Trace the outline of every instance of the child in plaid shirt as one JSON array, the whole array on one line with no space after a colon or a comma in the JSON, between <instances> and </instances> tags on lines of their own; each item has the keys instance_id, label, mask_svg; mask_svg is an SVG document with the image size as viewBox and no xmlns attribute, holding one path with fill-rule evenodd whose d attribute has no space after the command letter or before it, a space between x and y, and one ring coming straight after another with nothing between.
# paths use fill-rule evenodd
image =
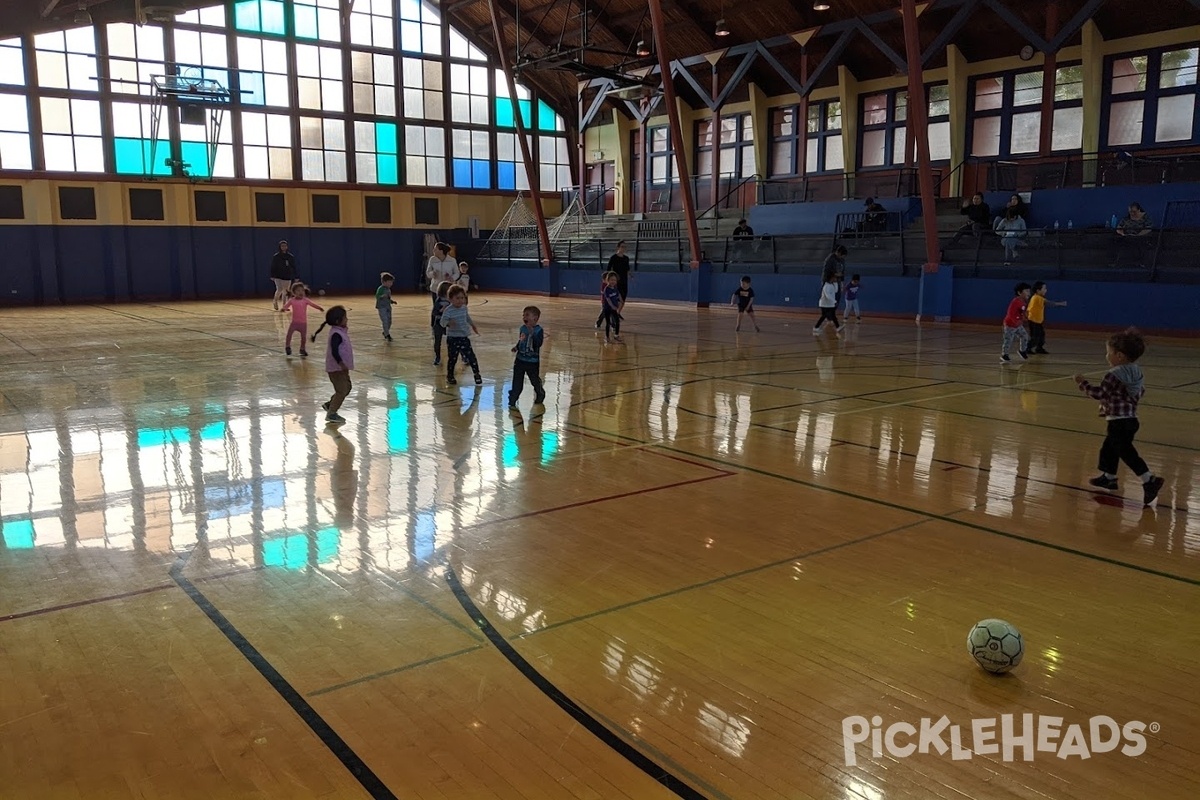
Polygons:
<instances>
[{"instance_id":1,"label":"child in plaid shirt","mask_svg":"<svg viewBox=\"0 0 1200 800\"><path fill-rule=\"evenodd\" d=\"M1145 507L1153 506L1164 483L1164 479L1153 474L1134 446L1133 441L1140 426L1137 417L1137 406L1145 391L1142 369L1135 363L1143 354L1146 346L1142 337L1134 328L1110 336L1107 345L1106 361L1111 367L1098 387L1090 384L1082 374L1073 376L1081 391L1100 402L1100 414L1107 419L1107 433L1099 454L1100 475L1088 481L1090 485L1112 491L1118 489L1117 472L1119 461L1123 461L1142 481Z\"/></svg>"}]
</instances>

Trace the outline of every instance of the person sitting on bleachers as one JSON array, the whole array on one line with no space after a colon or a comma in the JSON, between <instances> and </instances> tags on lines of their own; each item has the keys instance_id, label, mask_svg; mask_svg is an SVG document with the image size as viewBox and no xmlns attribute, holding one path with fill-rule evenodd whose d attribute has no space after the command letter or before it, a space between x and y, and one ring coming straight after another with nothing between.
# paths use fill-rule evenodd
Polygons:
<instances>
[{"instance_id":1,"label":"person sitting on bleachers","mask_svg":"<svg viewBox=\"0 0 1200 800\"><path fill-rule=\"evenodd\" d=\"M1019 248L1025 244L1024 239L1026 235L1027 227L1024 219L1018 215L1015 207L1010 205L1005 208L1005 214L1003 218L997 220L994 230L1000 237L1005 250L1005 266L1010 266L1019 256Z\"/></svg>"},{"instance_id":2,"label":"person sitting on bleachers","mask_svg":"<svg viewBox=\"0 0 1200 800\"><path fill-rule=\"evenodd\" d=\"M868 197L865 201L864 206L864 216L863 220L859 225L860 232L884 232L887 228L887 212L885 207L880 204L872 197Z\"/></svg>"},{"instance_id":3,"label":"person sitting on bleachers","mask_svg":"<svg viewBox=\"0 0 1200 800\"><path fill-rule=\"evenodd\" d=\"M1110 266L1118 266L1122 260L1122 253L1127 250L1132 250L1136 258L1137 266L1144 267L1144 248L1148 241L1153 229L1151 219L1139 203L1134 202L1129 205L1127 215L1119 221L1115 230L1117 249L1116 257Z\"/></svg>"},{"instance_id":4,"label":"person sitting on bleachers","mask_svg":"<svg viewBox=\"0 0 1200 800\"><path fill-rule=\"evenodd\" d=\"M993 222L993 230L1004 219L1006 214L1009 209L1014 209L1016 214L1028 224L1029 206L1019 195L1014 193L1010 198L1004 208L1000 212Z\"/></svg>"},{"instance_id":5,"label":"person sitting on bleachers","mask_svg":"<svg viewBox=\"0 0 1200 800\"><path fill-rule=\"evenodd\" d=\"M752 227L748 225L747 220L743 218L739 220L737 227L732 231L732 238L736 240L749 240L754 238L754 232Z\"/></svg>"},{"instance_id":6,"label":"person sitting on bleachers","mask_svg":"<svg viewBox=\"0 0 1200 800\"><path fill-rule=\"evenodd\" d=\"M969 221L960 227L951 241L949 246L954 246L967 232L979 238L984 230L990 230L991 220L990 210L981 193L975 193L972 197L970 202L962 207L961 212Z\"/></svg>"}]
</instances>

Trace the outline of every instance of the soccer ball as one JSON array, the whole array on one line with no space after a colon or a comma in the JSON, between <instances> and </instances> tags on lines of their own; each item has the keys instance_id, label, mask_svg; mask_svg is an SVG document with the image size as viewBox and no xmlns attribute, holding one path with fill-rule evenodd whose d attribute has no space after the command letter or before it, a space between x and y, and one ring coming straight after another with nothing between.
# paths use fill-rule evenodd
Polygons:
<instances>
[{"instance_id":1,"label":"soccer ball","mask_svg":"<svg viewBox=\"0 0 1200 800\"><path fill-rule=\"evenodd\" d=\"M986 619L976 623L968 634L967 641L968 652L983 669L992 673L999 674L1007 672L1019 664L1023 656L1024 649L1022 636L1018 630L1008 622L997 619Z\"/></svg>"}]
</instances>

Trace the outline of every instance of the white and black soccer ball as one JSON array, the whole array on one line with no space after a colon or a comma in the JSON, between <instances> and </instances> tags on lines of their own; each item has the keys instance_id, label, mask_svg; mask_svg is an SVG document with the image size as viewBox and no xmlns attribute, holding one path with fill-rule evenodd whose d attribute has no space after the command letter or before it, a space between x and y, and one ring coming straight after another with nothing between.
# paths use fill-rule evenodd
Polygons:
<instances>
[{"instance_id":1,"label":"white and black soccer ball","mask_svg":"<svg viewBox=\"0 0 1200 800\"><path fill-rule=\"evenodd\" d=\"M1023 639L1020 632L1007 621L996 619L986 619L976 623L968 634L967 641L968 651L978 664L986 671L997 674L1005 673L1017 666L1022 660L1024 649Z\"/></svg>"}]
</instances>

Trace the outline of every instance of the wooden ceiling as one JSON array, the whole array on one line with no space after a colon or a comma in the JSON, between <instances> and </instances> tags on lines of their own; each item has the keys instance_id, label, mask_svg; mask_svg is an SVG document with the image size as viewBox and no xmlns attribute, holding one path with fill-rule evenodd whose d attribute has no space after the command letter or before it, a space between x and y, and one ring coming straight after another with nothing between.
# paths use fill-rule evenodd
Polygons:
<instances>
[{"instance_id":1,"label":"wooden ceiling","mask_svg":"<svg viewBox=\"0 0 1200 800\"><path fill-rule=\"evenodd\" d=\"M900 0L828 0L833 8L824 12L814 11L811 0L662 0L668 40L662 44L672 60L816 28L818 32L803 49L791 42L770 51L793 76L801 75L803 55L814 70L837 41L837 36L821 34L819 28L863 16L873 20L869 30L902 58L904 51L903 31L898 12ZM439 0L443 15L491 55L496 53L488 2L496 3L505 36L504 58L511 61L518 49L523 56L538 58L560 47L572 50L583 41L581 18L585 2L588 13L586 64L620 71L654 65L657 59L636 57L637 42L654 43L645 0ZM922 48L927 49L967 2L978 4L952 40L970 61L1016 55L1027 41L991 4L1047 39L1047 19L1051 2L1027 0L934 0L919 17ZM1200 0L1106 0L1093 17L1106 40L1200 24ZM69 26L80 0L0 0L0 36ZM521 80L537 88L570 122L576 119L578 75L570 70L522 68ZM838 59L859 81L900 74L897 65L865 36L857 33ZM82 0L97 23L134 19L134 0ZM760 58L746 75L769 95L790 92L789 86L767 62ZM1087 5L1089 0L1056 0L1058 25L1065 25ZM716 67L718 85L723 88L732 76L740 58L721 59ZM142 4L193 8L211 4L212 0L142 0ZM702 62L689 70L705 90L712 86L712 68ZM684 101L698 107L704 104L683 79L676 79L676 87ZM836 83L837 72L831 68L816 84L816 88ZM935 52L926 67L934 68L945 65L944 52ZM745 99L748 92L744 82L729 97L730 102ZM716 22L724 17L731 35L716 37ZM1065 45L1078 44L1080 36L1075 32Z\"/></svg>"}]
</instances>

